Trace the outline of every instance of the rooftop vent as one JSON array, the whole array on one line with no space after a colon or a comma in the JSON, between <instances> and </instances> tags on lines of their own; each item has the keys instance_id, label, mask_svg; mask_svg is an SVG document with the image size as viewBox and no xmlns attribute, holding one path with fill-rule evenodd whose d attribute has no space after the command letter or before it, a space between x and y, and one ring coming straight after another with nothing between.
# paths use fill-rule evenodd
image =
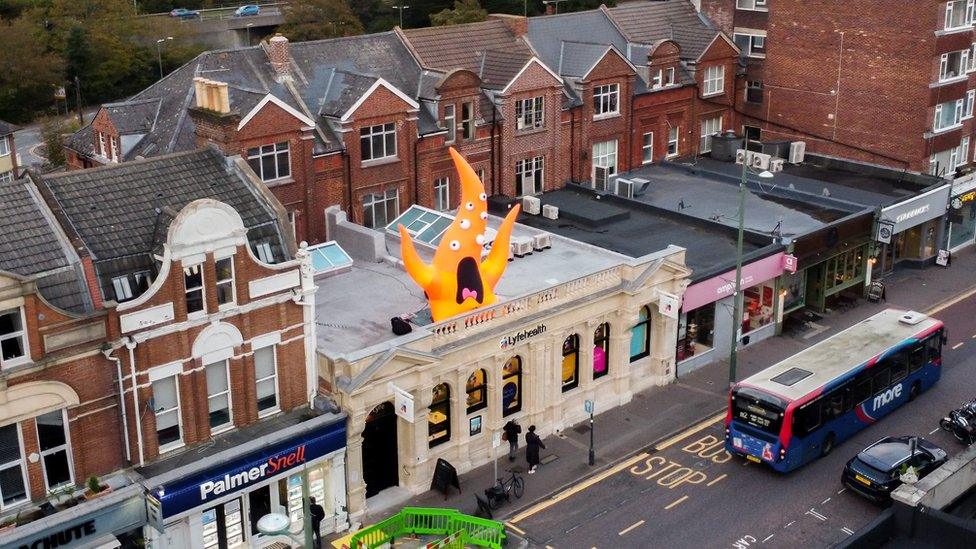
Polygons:
<instances>
[{"instance_id":1,"label":"rooftop vent","mask_svg":"<svg viewBox=\"0 0 976 549\"><path fill-rule=\"evenodd\" d=\"M918 324L924 320L928 318L925 314L919 312L911 311L907 311L899 317L899 321L903 324L913 326Z\"/></svg>"},{"instance_id":2,"label":"rooftop vent","mask_svg":"<svg viewBox=\"0 0 976 549\"><path fill-rule=\"evenodd\" d=\"M794 367L772 378L770 380L785 386L791 386L812 375L812 372L800 368Z\"/></svg>"}]
</instances>

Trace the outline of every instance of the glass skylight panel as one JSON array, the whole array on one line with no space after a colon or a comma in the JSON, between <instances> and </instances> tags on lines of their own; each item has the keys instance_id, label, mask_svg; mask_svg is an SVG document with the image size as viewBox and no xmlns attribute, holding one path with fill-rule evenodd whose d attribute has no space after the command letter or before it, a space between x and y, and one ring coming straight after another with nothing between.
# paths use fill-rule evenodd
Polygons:
<instances>
[{"instance_id":1,"label":"glass skylight panel","mask_svg":"<svg viewBox=\"0 0 976 549\"><path fill-rule=\"evenodd\" d=\"M398 226L402 224L414 240L436 247L444 233L454 220L453 216L443 213L437 212L417 205L413 205L387 226L387 230L394 233L398 233Z\"/></svg>"},{"instance_id":2,"label":"glass skylight panel","mask_svg":"<svg viewBox=\"0 0 976 549\"><path fill-rule=\"evenodd\" d=\"M343 267L351 265L353 261L349 255L344 251L338 243L331 241L323 244L308 248L308 252L312 260L313 269L316 274L323 273Z\"/></svg>"}]
</instances>

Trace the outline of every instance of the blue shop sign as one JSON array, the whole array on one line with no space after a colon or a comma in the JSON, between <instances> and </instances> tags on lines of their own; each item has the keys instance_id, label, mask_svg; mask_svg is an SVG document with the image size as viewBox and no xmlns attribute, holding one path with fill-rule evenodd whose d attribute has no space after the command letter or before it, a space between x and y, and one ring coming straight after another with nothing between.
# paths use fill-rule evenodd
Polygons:
<instances>
[{"instance_id":1,"label":"blue shop sign","mask_svg":"<svg viewBox=\"0 0 976 549\"><path fill-rule=\"evenodd\" d=\"M344 447L346 440L345 421L339 421L320 430L308 433L248 454L238 459L231 460L221 465L161 486L162 494L153 489L161 502L163 518L168 518L209 503L230 494L244 490L274 476L293 469L299 470L307 463Z\"/></svg>"}]
</instances>

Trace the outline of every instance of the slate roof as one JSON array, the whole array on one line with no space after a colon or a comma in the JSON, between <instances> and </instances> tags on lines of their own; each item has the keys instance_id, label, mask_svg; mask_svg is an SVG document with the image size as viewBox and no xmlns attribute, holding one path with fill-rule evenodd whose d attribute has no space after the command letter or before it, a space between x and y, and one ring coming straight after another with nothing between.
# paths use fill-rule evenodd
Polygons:
<instances>
[{"instance_id":1,"label":"slate roof","mask_svg":"<svg viewBox=\"0 0 976 549\"><path fill-rule=\"evenodd\" d=\"M0 136L5 136L10 134L20 129L20 128L10 123L0 120Z\"/></svg>"},{"instance_id":2,"label":"slate roof","mask_svg":"<svg viewBox=\"0 0 976 549\"><path fill-rule=\"evenodd\" d=\"M608 10L611 19L620 28L627 40L631 42L650 45L661 39L674 39L680 46L682 59L694 60L698 58L719 32L711 27L711 23L697 12L691 2L684 0L667 0L663 1L628 2Z\"/></svg>"},{"instance_id":3,"label":"slate roof","mask_svg":"<svg viewBox=\"0 0 976 549\"><path fill-rule=\"evenodd\" d=\"M481 78L485 87L501 90L535 54L524 38L515 36L502 20L489 19L483 22L457 25L411 29L402 31L424 67L446 72L459 68L470 70Z\"/></svg>"},{"instance_id":4,"label":"slate roof","mask_svg":"<svg viewBox=\"0 0 976 549\"><path fill-rule=\"evenodd\" d=\"M36 277L39 291L51 304L68 311L79 313L91 311L92 307L77 258L52 225L53 221L46 214L40 204L40 200L27 180L18 180L0 186L0 232L0 269L28 277Z\"/></svg>"}]
</instances>

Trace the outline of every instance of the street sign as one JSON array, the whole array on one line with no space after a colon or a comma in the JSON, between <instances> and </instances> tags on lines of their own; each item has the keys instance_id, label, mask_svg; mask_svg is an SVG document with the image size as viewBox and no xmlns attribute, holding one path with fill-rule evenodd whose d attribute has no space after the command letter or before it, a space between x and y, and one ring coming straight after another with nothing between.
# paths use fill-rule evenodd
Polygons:
<instances>
[{"instance_id":1,"label":"street sign","mask_svg":"<svg viewBox=\"0 0 976 549\"><path fill-rule=\"evenodd\" d=\"M587 414L592 414L594 410L594 402L591 400L587 399L584 403L584 409Z\"/></svg>"},{"instance_id":2,"label":"street sign","mask_svg":"<svg viewBox=\"0 0 976 549\"><path fill-rule=\"evenodd\" d=\"M677 318L680 307L680 297L666 292L658 291L658 304L659 312L664 315L671 318Z\"/></svg>"},{"instance_id":3,"label":"street sign","mask_svg":"<svg viewBox=\"0 0 976 549\"><path fill-rule=\"evenodd\" d=\"M394 402L396 415L412 423L414 422L414 402L413 395L407 391L398 387L394 383L390 382L387 387L394 394Z\"/></svg>"}]
</instances>

